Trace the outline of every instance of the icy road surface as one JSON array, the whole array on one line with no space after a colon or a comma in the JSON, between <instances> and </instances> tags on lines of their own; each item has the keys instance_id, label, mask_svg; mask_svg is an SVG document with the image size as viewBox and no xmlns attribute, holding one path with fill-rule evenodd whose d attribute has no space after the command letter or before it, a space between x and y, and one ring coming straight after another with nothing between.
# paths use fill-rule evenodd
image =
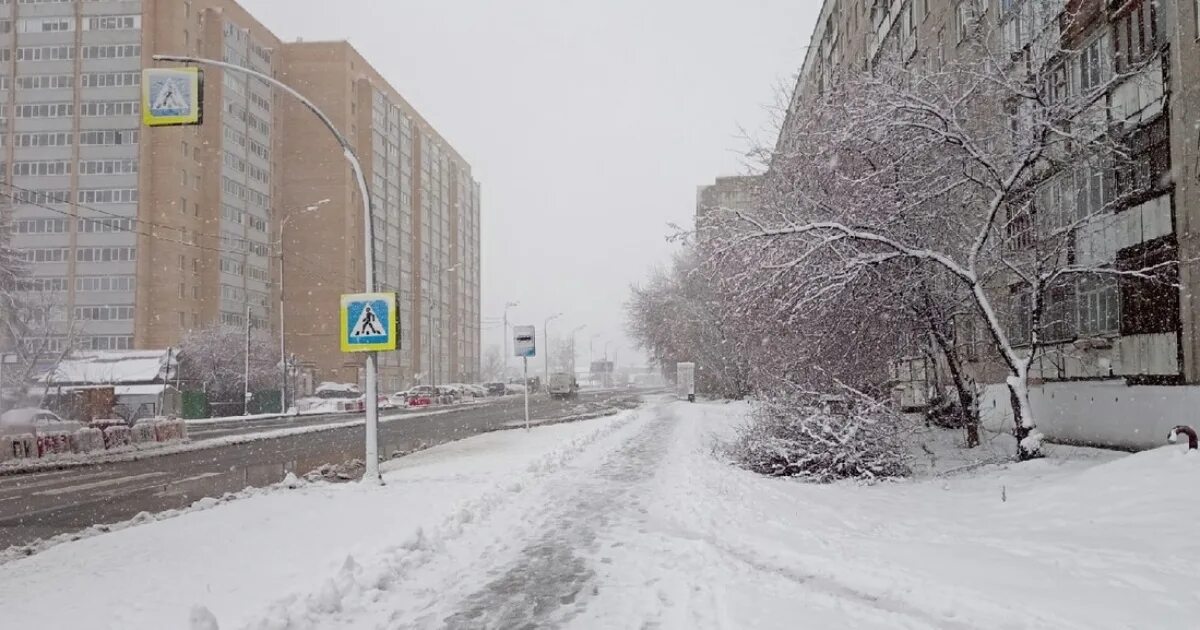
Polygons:
<instances>
[{"instance_id":1,"label":"icy road surface","mask_svg":"<svg viewBox=\"0 0 1200 630\"><path fill-rule=\"evenodd\" d=\"M1193 628L1200 601L1200 546L1193 530L1200 517L1198 484L1200 458L1171 447L1128 457L1076 449L1037 463L977 467L965 474L867 487L850 484L819 486L759 477L730 467L713 454L713 444L741 420L745 406L659 401L615 417L479 436L388 463L385 488L320 484L271 492L78 542L0 566L0 607L15 627L62 628L671 628L883 628L1014 629Z\"/></svg>"}]
</instances>

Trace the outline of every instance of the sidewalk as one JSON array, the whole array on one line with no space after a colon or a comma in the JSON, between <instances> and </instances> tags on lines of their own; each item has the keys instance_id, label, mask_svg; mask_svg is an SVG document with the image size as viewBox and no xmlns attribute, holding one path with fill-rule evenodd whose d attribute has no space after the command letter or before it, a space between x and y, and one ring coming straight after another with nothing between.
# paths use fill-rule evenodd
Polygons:
<instances>
[{"instance_id":1,"label":"sidewalk","mask_svg":"<svg viewBox=\"0 0 1200 630\"><path fill-rule=\"evenodd\" d=\"M428 450L384 464L386 487L315 484L294 490L274 492L60 546L4 566L0 574L0 609L16 628L186 628L191 609L198 606L216 616L221 628L237 628L283 615L285 610L315 614L344 605L370 588L388 583L412 567L432 561L470 526L494 514L518 495L560 469L596 442L630 424L637 411L605 418L520 431L494 432Z\"/></svg>"}]
</instances>

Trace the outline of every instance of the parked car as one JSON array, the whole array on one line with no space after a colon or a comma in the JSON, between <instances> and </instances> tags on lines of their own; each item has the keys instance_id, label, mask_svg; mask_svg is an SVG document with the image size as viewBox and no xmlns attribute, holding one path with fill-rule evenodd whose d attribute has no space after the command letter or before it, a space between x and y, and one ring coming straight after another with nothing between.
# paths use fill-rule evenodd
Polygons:
<instances>
[{"instance_id":1,"label":"parked car","mask_svg":"<svg viewBox=\"0 0 1200 630\"><path fill-rule=\"evenodd\" d=\"M378 405L377 405L379 409L393 409L397 407L391 397L386 395L380 395L377 397Z\"/></svg>"},{"instance_id":2,"label":"parked car","mask_svg":"<svg viewBox=\"0 0 1200 630\"><path fill-rule=\"evenodd\" d=\"M525 386L517 383L508 383L504 384L505 388L505 393L511 395L522 394L526 391Z\"/></svg>"},{"instance_id":3,"label":"parked car","mask_svg":"<svg viewBox=\"0 0 1200 630\"><path fill-rule=\"evenodd\" d=\"M352 399L361 397L363 395L357 384L339 383L326 382L320 384L316 389L314 394L317 398L330 399Z\"/></svg>"},{"instance_id":4,"label":"parked car","mask_svg":"<svg viewBox=\"0 0 1200 630\"><path fill-rule=\"evenodd\" d=\"M507 387L505 383L501 382L490 382L485 384L486 391L488 396L504 396L507 392Z\"/></svg>"},{"instance_id":5,"label":"parked car","mask_svg":"<svg viewBox=\"0 0 1200 630\"><path fill-rule=\"evenodd\" d=\"M409 390L407 402L408 406L426 406L431 404L435 401L438 394L437 388L427 385L418 385Z\"/></svg>"},{"instance_id":6,"label":"parked car","mask_svg":"<svg viewBox=\"0 0 1200 630\"><path fill-rule=\"evenodd\" d=\"M389 397L393 406L400 407L406 406L408 402L409 391L401 391L393 394Z\"/></svg>"},{"instance_id":7,"label":"parked car","mask_svg":"<svg viewBox=\"0 0 1200 630\"><path fill-rule=\"evenodd\" d=\"M7 411L0 415L0 435L7 435L36 434L54 432L73 432L83 428L83 424L77 421L65 420L50 410L35 408L20 408Z\"/></svg>"}]
</instances>

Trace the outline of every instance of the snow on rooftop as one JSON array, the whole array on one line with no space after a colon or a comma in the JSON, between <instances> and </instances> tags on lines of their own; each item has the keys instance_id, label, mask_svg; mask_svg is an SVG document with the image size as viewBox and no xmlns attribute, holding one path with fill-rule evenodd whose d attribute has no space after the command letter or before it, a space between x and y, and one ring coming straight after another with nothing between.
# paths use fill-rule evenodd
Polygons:
<instances>
[{"instance_id":1,"label":"snow on rooftop","mask_svg":"<svg viewBox=\"0 0 1200 630\"><path fill-rule=\"evenodd\" d=\"M80 353L62 361L54 368L41 376L38 380L50 384L128 384L147 383L174 376L174 368L177 364L177 356L170 350L139 350L135 351L112 351ZM169 360L172 369L166 369Z\"/></svg>"}]
</instances>

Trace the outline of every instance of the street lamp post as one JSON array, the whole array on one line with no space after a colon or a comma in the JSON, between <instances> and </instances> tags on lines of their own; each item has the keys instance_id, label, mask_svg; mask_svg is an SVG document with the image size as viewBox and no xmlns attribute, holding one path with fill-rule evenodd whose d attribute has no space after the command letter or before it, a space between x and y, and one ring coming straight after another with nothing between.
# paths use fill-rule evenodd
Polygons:
<instances>
[{"instance_id":1,"label":"street lamp post","mask_svg":"<svg viewBox=\"0 0 1200 630\"><path fill-rule=\"evenodd\" d=\"M575 337L578 332L586 328L586 324L578 326L571 331L571 352L570 371L573 379L576 375L576 350Z\"/></svg>"},{"instance_id":2,"label":"street lamp post","mask_svg":"<svg viewBox=\"0 0 1200 630\"><path fill-rule=\"evenodd\" d=\"M287 408L288 366L285 337L285 283L284 260L285 250L284 244L286 224L296 215L288 212L280 222L279 253L280 266L279 273L279 337L281 356L281 373L282 377L280 397L281 405L280 414L286 414ZM327 198L304 208L298 213L306 213L315 211L332 200ZM295 391L293 387L293 399Z\"/></svg>"},{"instance_id":3,"label":"street lamp post","mask_svg":"<svg viewBox=\"0 0 1200 630\"><path fill-rule=\"evenodd\" d=\"M604 377L605 387L611 387L612 383L611 368L608 362L609 358L608 349L609 345L615 342L611 340L605 341L604 350L604 358L605 366Z\"/></svg>"},{"instance_id":4,"label":"street lamp post","mask_svg":"<svg viewBox=\"0 0 1200 630\"><path fill-rule=\"evenodd\" d=\"M560 312L545 319L543 328L544 342L545 347L543 352L544 356L544 369L545 373L544 378L543 387L547 387L549 382L549 359L550 355L549 334L549 322L562 316L564 314Z\"/></svg>"},{"instance_id":5,"label":"street lamp post","mask_svg":"<svg viewBox=\"0 0 1200 630\"><path fill-rule=\"evenodd\" d=\"M243 73L277 87L299 100L303 106L316 116L335 138L342 149L343 155L353 171L362 202L364 215L364 290L370 293L376 291L374 244L374 228L370 194L364 172L352 144L336 127L330 118L311 101L292 87L267 74L227 62L204 58L188 56L159 54L152 57L155 61L163 61L207 65ZM365 381L366 386L365 451L365 471L363 479L365 483L383 483L378 468L378 413L377 352L367 352L366 357Z\"/></svg>"}]
</instances>

